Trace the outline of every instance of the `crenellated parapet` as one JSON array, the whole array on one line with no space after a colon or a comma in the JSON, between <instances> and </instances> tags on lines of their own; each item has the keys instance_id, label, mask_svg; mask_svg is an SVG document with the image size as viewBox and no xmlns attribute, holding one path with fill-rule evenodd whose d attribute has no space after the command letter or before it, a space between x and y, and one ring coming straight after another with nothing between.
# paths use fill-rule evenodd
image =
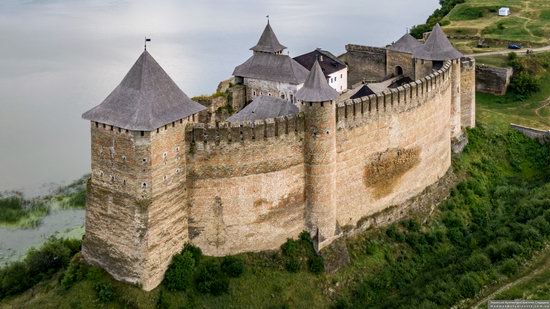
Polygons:
<instances>
[{"instance_id":1,"label":"crenellated parapet","mask_svg":"<svg viewBox=\"0 0 550 309\"><path fill-rule=\"evenodd\" d=\"M447 61L441 69L418 80L396 88L387 90L381 93L354 99L349 99L338 103L336 114L338 128L353 128L365 122L372 121L382 117L388 117L395 113L400 113L412 110L426 102L426 98L444 88L448 85L450 78L451 62Z\"/></svg>"},{"instance_id":2,"label":"crenellated parapet","mask_svg":"<svg viewBox=\"0 0 550 309\"><path fill-rule=\"evenodd\" d=\"M199 123L190 123L186 129L186 141L192 151L199 151L204 150L213 145L256 142L264 141L268 139L282 139L289 136L303 135L305 124L305 119L303 113L299 114L259 120L252 122L231 123L223 122L216 125Z\"/></svg>"}]
</instances>

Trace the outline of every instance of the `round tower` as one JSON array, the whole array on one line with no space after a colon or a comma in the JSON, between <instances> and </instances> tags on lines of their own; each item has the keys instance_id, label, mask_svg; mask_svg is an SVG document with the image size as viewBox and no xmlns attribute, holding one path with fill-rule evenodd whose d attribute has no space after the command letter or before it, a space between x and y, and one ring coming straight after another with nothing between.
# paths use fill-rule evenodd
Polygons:
<instances>
[{"instance_id":1,"label":"round tower","mask_svg":"<svg viewBox=\"0 0 550 309\"><path fill-rule=\"evenodd\" d=\"M462 117L461 106L461 63L460 59L452 59L451 80L451 99L452 97L451 106L451 138L458 138L462 135L461 122L461 115Z\"/></svg>"},{"instance_id":2,"label":"round tower","mask_svg":"<svg viewBox=\"0 0 550 309\"><path fill-rule=\"evenodd\" d=\"M336 235L336 145L336 104L335 100L338 96L337 92L329 86L317 60L303 86L296 94L296 99L300 101L305 115L305 126L306 126L304 147L305 165L306 223L307 228L314 238L317 251L331 242Z\"/></svg>"}]
</instances>

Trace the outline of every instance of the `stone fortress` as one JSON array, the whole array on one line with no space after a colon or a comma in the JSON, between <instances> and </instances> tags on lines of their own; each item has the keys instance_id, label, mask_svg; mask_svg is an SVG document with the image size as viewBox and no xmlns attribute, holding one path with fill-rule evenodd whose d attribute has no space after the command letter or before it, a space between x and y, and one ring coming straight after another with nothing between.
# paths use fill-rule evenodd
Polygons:
<instances>
[{"instance_id":1,"label":"stone fortress","mask_svg":"<svg viewBox=\"0 0 550 309\"><path fill-rule=\"evenodd\" d=\"M365 222L383 212L396 209L390 217L397 220L409 201L443 177L450 167L453 144L463 141L463 129L475 126L475 63L455 50L439 26L435 27L425 42L419 42L408 34L385 49L348 44L346 53L338 57L320 49L293 59L283 53L284 48L268 23L251 57L235 69L231 92L237 112L225 121L205 124L198 121L205 108L185 95L148 52L144 51L116 89L100 104L83 115L91 124L92 175L88 187L85 231L82 253L85 260L106 270L118 280L136 284L147 290L154 289L161 282L172 257L187 243L200 247L205 254L215 256L276 249L289 238L293 238L305 230L313 236L316 248L320 250L342 235L363 229ZM347 89L339 89L343 78Z\"/></svg>"}]
</instances>

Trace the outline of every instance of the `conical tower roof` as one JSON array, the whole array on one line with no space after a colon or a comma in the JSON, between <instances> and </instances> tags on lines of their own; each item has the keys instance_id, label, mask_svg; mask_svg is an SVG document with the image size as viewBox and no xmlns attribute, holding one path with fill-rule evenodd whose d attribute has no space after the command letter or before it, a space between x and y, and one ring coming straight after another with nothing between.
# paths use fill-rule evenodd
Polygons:
<instances>
[{"instance_id":1,"label":"conical tower roof","mask_svg":"<svg viewBox=\"0 0 550 309\"><path fill-rule=\"evenodd\" d=\"M425 44L417 48L414 53L414 58L435 61L442 61L462 58L463 54L456 50L448 39L446 35L438 23L433 29Z\"/></svg>"},{"instance_id":2,"label":"conical tower roof","mask_svg":"<svg viewBox=\"0 0 550 309\"><path fill-rule=\"evenodd\" d=\"M309 102L322 102L334 100L339 96L338 92L331 87L329 85L323 73L318 61L316 61L307 78L302 88L298 90L295 97L298 100Z\"/></svg>"},{"instance_id":3,"label":"conical tower roof","mask_svg":"<svg viewBox=\"0 0 550 309\"><path fill-rule=\"evenodd\" d=\"M191 100L175 83L147 51L144 51L122 81L103 102L82 115L84 119L136 131L151 131L164 125L187 117L202 111L205 107Z\"/></svg>"},{"instance_id":4,"label":"conical tower roof","mask_svg":"<svg viewBox=\"0 0 550 309\"><path fill-rule=\"evenodd\" d=\"M422 45L422 43L420 42L411 35L408 33L403 36L397 41L391 45L388 49L395 51L406 53L413 53L415 49Z\"/></svg>"},{"instance_id":5,"label":"conical tower roof","mask_svg":"<svg viewBox=\"0 0 550 309\"><path fill-rule=\"evenodd\" d=\"M268 22L258 42L254 47L249 49L257 52L274 53L278 53L287 48L279 42L273 30L268 20Z\"/></svg>"}]
</instances>

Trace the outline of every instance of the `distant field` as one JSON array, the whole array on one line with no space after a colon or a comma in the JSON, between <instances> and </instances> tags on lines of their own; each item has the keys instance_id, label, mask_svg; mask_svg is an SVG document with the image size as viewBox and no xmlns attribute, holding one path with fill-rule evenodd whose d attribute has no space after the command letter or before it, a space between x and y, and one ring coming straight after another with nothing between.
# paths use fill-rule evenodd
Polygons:
<instances>
[{"instance_id":1,"label":"distant field","mask_svg":"<svg viewBox=\"0 0 550 309\"><path fill-rule=\"evenodd\" d=\"M480 38L486 39L490 47L501 47L509 42L520 42L529 46L549 45L550 31L550 1L546 0L466 0L465 3L457 5L442 21L446 32L453 37L458 47L465 52L487 51L487 49L480 50L476 48L477 42ZM511 15L507 17L498 17L498 9L504 6L511 8Z\"/></svg>"}]
</instances>

